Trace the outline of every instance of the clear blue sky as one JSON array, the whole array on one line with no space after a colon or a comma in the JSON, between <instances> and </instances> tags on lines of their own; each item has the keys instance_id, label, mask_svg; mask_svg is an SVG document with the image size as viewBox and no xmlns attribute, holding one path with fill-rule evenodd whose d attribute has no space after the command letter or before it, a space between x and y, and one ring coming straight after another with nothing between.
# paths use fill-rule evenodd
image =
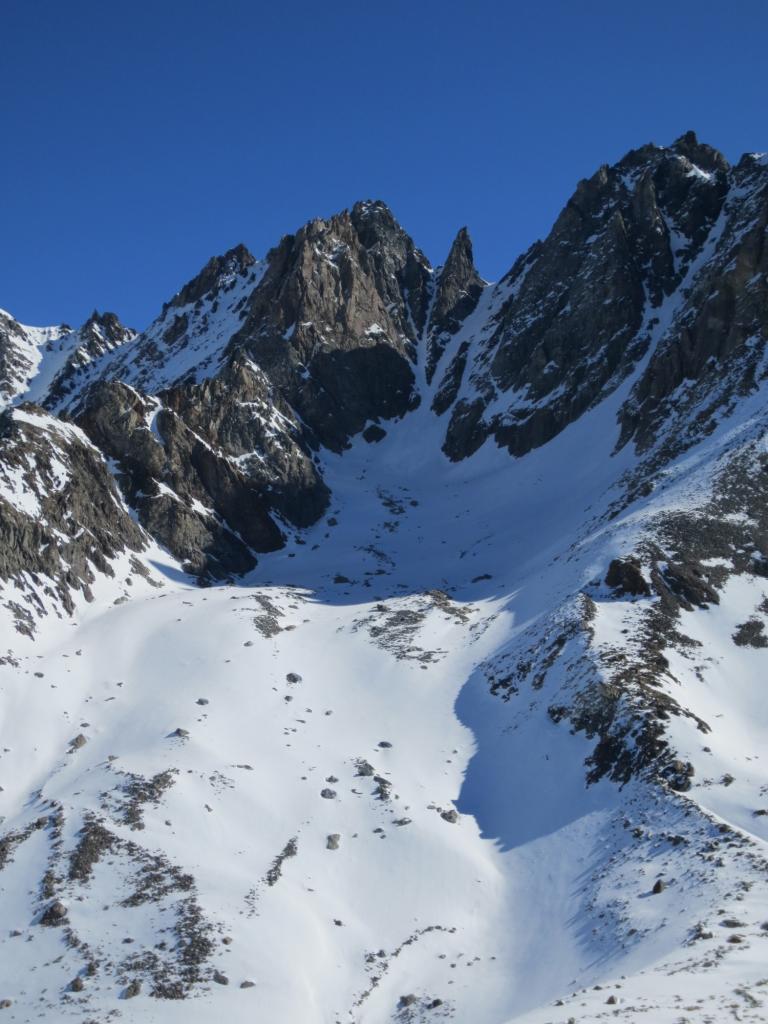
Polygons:
<instances>
[{"instance_id":1,"label":"clear blue sky","mask_svg":"<svg viewBox=\"0 0 768 1024\"><path fill-rule=\"evenodd\" d=\"M366 197L383 198L434 263L441 262L458 227L469 225L481 274L495 280L531 242L545 233L579 179L645 141L668 143L690 127L734 161L745 151L768 150L767 73L768 3L764 0L529 1L447 0L294 2L247 0L3 0L0 30L0 304L26 323L82 322L93 307L113 310L132 326L143 327L208 258L242 240L257 256L312 216L328 215Z\"/></svg>"}]
</instances>

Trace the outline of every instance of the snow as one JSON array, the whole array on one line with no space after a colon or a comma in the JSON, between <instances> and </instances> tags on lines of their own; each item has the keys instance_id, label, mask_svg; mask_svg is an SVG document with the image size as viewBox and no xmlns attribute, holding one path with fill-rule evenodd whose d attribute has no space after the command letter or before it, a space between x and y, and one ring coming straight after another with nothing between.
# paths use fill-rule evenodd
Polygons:
<instances>
[{"instance_id":1,"label":"snow","mask_svg":"<svg viewBox=\"0 0 768 1024\"><path fill-rule=\"evenodd\" d=\"M18 332L13 334L11 342L16 356L20 363L17 378L8 382L12 385L12 390L5 402L26 399L36 402L79 344L79 335L60 326L36 327L17 324ZM10 321L14 320L11 314L0 310L0 314L7 316Z\"/></svg>"},{"instance_id":2,"label":"snow","mask_svg":"<svg viewBox=\"0 0 768 1024\"><path fill-rule=\"evenodd\" d=\"M621 996L623 1019L671 1021L694 991L720 1008L724 991L760 980L759 936L703 973L684 944L695 922L710 919L740 878L731 865L705 877L693 852L636 844L622 823L627 817L658 834L694 829L676 797L665 804L647 784L585 786L583 765L592 743L549 720L545 710L559 686L570 686L565 664L543 690L505 702L489 693L485 666L602 570L611 550L629 547L653 506L614 525L585 529L634 457L610 455L615 439L615 404L607 401L542 449L515 461L488 443L472 461L451 465L438 450L439 423L426 407L393 425L376 447L358 440L348 453L324 456L338 527L319 524L262 562L243 585L198 589L160 553L151 557L160 591L121 571L97 583L94 604L79 604L74 621L47 616L37 641L7 634L18 665L0 665L0 808L5 828L18 828L40 816L43 800L59 800L65 812L64 850L73 849L84 814L118 786L122 773L179 772L157 806L146 805L141 833L106 812L109 830L193 874L203 913L233 942L217 945L213 960L231 985L207 985L188 1002L156 1001L145 990L128 1004L116 1003L122 987L108 972L63 1001L59 993L83 964L53 930L34 925L33 893L51 847L36 831L0 875L3 918L0 994L14 1000L15 1019L31 1021L44 988L62 1021L119 1007L130 1021L207 1021L213 1013L244 1022L257 1013L272 1021L397 1021L401 995L443 1000L441 1013L482 1024L555 1021L604 1012L608 992ZM759 599L759 582L735 581L719 609L687 615L684 630L715 645L705 691L689 665L678 669L696 713L713 718L728 695L729 717L707 737L717 775L738 761L733 786L702 785L685 798L700 829L714 816L766 840L751 815L750 798L765 781L758 757L766 723L755 682L764 654L734 648L729 635ZM135 887L130 860L112 855L97 863L91 883L62 882L73 929L105 961L153 946L172 912L168 901L127 910L118 905ZM634 605L607 601L599 605L596 643L612 642ZM704 491L689 467L669 477L662 500L693 500ZM377 799L374 780L356 775L358 758L391 783L390 800ZM264 882L273 861L294 837L298 847L273 886ZM763 888L750 894L749 935L767 910ZM673 724L684 752L702 740L687 719ZM267 637L257 629L267 601L282 631ZM683 880L658 897L648 895L658 873ZM389 618L398 612L414 617L403 634ZM78 731L89 738L82 750L66 752ZM447 592L447 607L428 595L435 587ZM341 835L339 850L325 848L330 834ZM440 816L453 807L461 813L455 824ZM706 444L726 444L724 430Z\"/></svg>"}]
</instances>

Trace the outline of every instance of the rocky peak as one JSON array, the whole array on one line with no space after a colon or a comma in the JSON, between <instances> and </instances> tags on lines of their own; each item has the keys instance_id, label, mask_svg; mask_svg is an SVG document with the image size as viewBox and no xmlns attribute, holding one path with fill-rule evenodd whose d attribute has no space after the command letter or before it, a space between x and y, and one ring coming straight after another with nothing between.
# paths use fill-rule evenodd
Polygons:
<instances>
[{"instance_id":1,"label":"rocky peak","mask_svg":"<svg viewBox=\"0 0 768 1024\"><path fill-rule=\"evenodd\" d=\"M174 307L182 307L194 304L206 297L215 296L221 288L232 284L237 277L245 276L256 260L246 247L241 243L229 250L224 255L211 258L199 274L186 284L171 301L168 305Z\"/></svg>"},{"instance_id":2,"label":"rocky peak","mask_svg":"<svg viewBox=\"0 0 768 1024\"><path fill-rule=\"evenodd\" d=\"M465 319L475 308L484 287L484 282L475 268L472 244L467 228L462 226L453 242L444 266L439 270L430 320L426 371L428 382L432 379L435 369L449 337L455 334Z\"/></svg>"},{"instance_id":3,"label":"rocky peak","mask_svg":"<svg viewBox=\"0 0 768 1024\"><path fill-rule=\"evenodd\" d=\"M123 325L114 313L95 311L77 331L66 325L39 328L22 325L9 315L0 311L0 395L7 400L18 402L25 398L37 402L45 402L50 394L67 395L79 380L84 369L135 337L135 332Z\"/></svg>"},{"instance_id":4,"label":"rocky peak","mask_svg":"<svg viewBox=\"0 0 768 1024\"><path fill-rule=\"evenodd\" d=\"M79 331L83 337L97 337L114 346L122 343L131 337L135 336L136 332L124 326L114 312L108 312L100 313L95 309Z\"/></svg>"},{"instance_id":5,"label":"rocky peak","mask_svg":"<svg viewBox=\"0 0 768 1024\"><path fill-rule=\"evenodd\" d=\"M246 320L230 346L230 352L243 351L262 368L311 430L327 446L337 451L370 420L402 415L412 403L415 380L412 368L416 355L416 345L426 317L431 277L429 264L383 203L365 202L330 218L311 221L295 234L286 236L268 256L266 273L249 299Z\"/></svg>"},{"instance_id":6,"label":"rocky peak","mask_svg":"<svg viewBox=\"0 0 768 1024\"><path fill-rule=\"evenodd\" d=\"M350 212L350 220L354 227L363 246L369 249L379 245L398 240L403 233L390 208L381 200L362 200L355 203Z\"/></svg>"},{"instance_id":7,"label":"rocky peak","mask_svg":"<svg viewBox=\"0 0 768 1024\"><path fill-rule=\"evenodd\" d=\"M429 299L430 265L426 257L415 245L412 239L398 223L388 206L380 200L359 201L353 206L350 217L361 244L370 253L376 257L375 270L383 269L385 273L394 271L404 295L407 314L418 335L424 329ZM379 276L379 284L386 287L386 279Z\"/></svg>"},{"instance_id":8,"label":"rocky peak","mask_svg":"<svg viewBox=\"0 0 768 1024\"><path fill-rule=\"evenodd\" d=\"M76 393L88 378L93 366L98 366L101 360L136 338L136 331L124 326L116 314L112 312L100 313L95 309L80 329L67 335L65 346L61 346L57 365L52 371L46 392L37 396L38 400L52 407L66 401L68 397Z\"/></svg>"},{"instance_id":9,"label":"rocky peak","mask_svg":"<svg viewBox=\"0 0 768 1024\"><path fill-rule=\"evenodd\" d=\"M497 288L499 304L493 318L494 329L476 354L469 395L455 407L445 449L455 458L469 453L491 432L519 456L548 440L617 386L632 370L651 343L658 308L681 287L721 214L729 186L728 167L722 156L689 133L668 149L650 144L628 154L614 166L603 165L592 177L580 182L546 240L533 246ZM491 427L484 411L491 404L502 409L502 395L509 395L504 412L495 412Z\"/></svg>"},{"instance_id":10,"label":"rocky peak","mask_svg":"<svg viewBox=\"0 0 768 1024\"><path fill-rule=\"evenodd\" d=\"M700 143L694 131L688 130L669 147L671 151L684 157L692 164L707 172L728 171L730 165L722 153L707 144Z\"/></svg>"},{"instance_id":11,"label":"rocky peak","mask_svg":"<svg viewBox=\"0 0 768 1024\"><path fill-rule=\"evenodd\" d=\"M719 169L712 177L726 177L719 221L710 228L708 240L709 256L685 287L679 312L655 349L646 368L621 411L622 445L632 438L642 452L658 442L668 457L690 445L704 432L710 432L739 397L755 391L764 375L765 345L768 340L768 254L764 243L768 224L768 164L754 159L743 159L727 176Z\"/></svg>"},{"instance_id":12,"label":"rocky peak","mask_svg":"<svg viewBox=\"0 0 768 1024\"><path fill-rule=\"evenodd\" d=\"M362 335L372 324L363 320L369 313L392 341L415 341L422 327L426 310L431 269L428 262L396 220L387 206L379 201L364 201L327 219L313 219L295 234L285 236L277 247L268 254L268 267L261 287L251 303L250 318L263 318L266 312L277 330L293 329L289 339L297 347L305 336L313 339L319 331L336 334L339 338L356 331Z\"/></svg>"}]
</instances>

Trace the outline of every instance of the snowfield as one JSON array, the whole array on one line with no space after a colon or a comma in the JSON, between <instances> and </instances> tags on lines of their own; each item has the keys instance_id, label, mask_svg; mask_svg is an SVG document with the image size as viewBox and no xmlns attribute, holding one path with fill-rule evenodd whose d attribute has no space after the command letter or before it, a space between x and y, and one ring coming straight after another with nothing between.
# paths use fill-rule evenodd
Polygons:
<instances>
[{"instance_id":1,"label":"snowfield","mask_svg":"<svg viewBox=\"0 0 768 1024\"><path fill-rule=\"evenodd\" d=\"M697 768L692 790L680 794L637 779L622 787L605 778L587 786L584 765L595 742L552 720L546 708L575 681L567 666L581 639L572 638L542 688L494 696L488 681L521 637L540 627L545 644L579 588L594 586L594 649L615 643L643 602L615 599L599 582L612 553L630 549L654 510L653 498L623 521L599 520L632 456L610 456L618 396L578 422L545 448L515 461L489 444L472 460L452 466L429 440L434 418L426 409L392 426L383 442L324 457L334 499L327 521L297 535L240 584L199 589L160 549L148 549L149 581L119 561L114 580L100 579L93 604L79 603L73 618L50 609L34 640L6 628L0 672L0 803L6 847L0 847L0 993L8 1020L250 1021L371 1023L451 1020L487 1024L582 1021L763 1021L768 969L766 862L768 779L761 758L766 727L763 650L733 644L732 632L763 600L763 579L735 577L718 607L686 613L685 632L705 646L700 658L669 652L684 689L679 698L713 728L705 737L686 717L673 719L674 743ZM217 974L181 999L153 997L153 986L172 997L201 949ZM658 504L690 500L708 484L682 465ZM64 924L40 923L54 898L64 906ZM723 441L719 434L705 441L711 458Z\"/></svg>"}]
</instances>

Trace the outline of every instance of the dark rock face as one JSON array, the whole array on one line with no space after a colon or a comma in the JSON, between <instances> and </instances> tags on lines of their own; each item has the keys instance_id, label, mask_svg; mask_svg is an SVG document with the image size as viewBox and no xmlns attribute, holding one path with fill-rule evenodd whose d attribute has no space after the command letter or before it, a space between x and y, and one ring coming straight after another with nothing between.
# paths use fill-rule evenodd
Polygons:
<instances>
[{"instance_id":1,"label":"dark rock face","mask_svg":"<svg viewBox=\"0 0 768 1024\"><path fill-rule=\"evenodd\" d=\"M676 597L683 608L690 611L695 607L707 607L711 604L719 604L719 596L714 586L708 581L707 574L702 566L694 562L686 563L670 563L663 574L664 582Z\"/></svg>"},{"instance_id":2,"label":"dark rock face","mask_svg":"<svg viewBox=\"0 0 768 1024\"><path fill-rule=\"evenodd\" d=\"M78 423L100 449L121 466L120 482L144 527L182 561L188 571L215 578L246 571L256 565L252 551L274 550L282 545L281 534L264 505L259 491L228 457L201 437L170 407L142 397L134 389L119 383L95 384L87 393L76 415Z\"/></svg>"},{"instance_id":3,"label":"dark rock face","mask_svg":"<svg viewBox=\"0 0 768 1024\"><path fill-rule=\"evenodd\" d=\"M111 561L122 551L140 552L146 545L146 537L130 516L102 456L80 431L59 422L34 406L24 406L17 412L7 411L0 420L0 579L19 579L19 586L30 593L36 580L41 590L33 599L38 606L46 593L72 610L72 591L80 591L90 598L90 585L94 580L94 571L113 576ZM33 619L18 608L17 627L27 632L33 628Z\"/></svg>"},{"instance_id":4,"label":"dark rock face","mask_svg":"<svg viewBox=\"0 0 768 1024\"><path fill-rule=\"evenodd\" d=\"M468 342L464 341L460 345L456 353L451 360L446 369L438 389L435 393L432 404L432 410L438 415L445 413L456 401L465 371L470 347ZM458 416L456 425L452 424L454 431L459 431Z\"/></svg>"},{"instance_id":5,"label":"dark rock face","mask_svg":"<svg viewBox=\"0 0 768 1024\"><path fill-rule=\"evenodd\" d=\"M474 265L472 245L466 228L462 228L453 243L445 264L441 271L436 285L435 296L430 318L426 371L427 381L432 380L437 364L449 338L457 332L466 318L474 311L484 288L484 284Z\"/></svg>"},{"instance_id":6,"label":"dark rock face","mask_svg":"<svg viewBox=\"0 0 768 1024\"><path fill-rule=\"evenodd\" d=\"M688 134L667 150L650 145L632 152L614 167L603 166L591 179L581 182L545 241L533 245L495 289L497 305L490 322L493 330L483 339L469 372L474 398L464 398L454 407L444 449L453 460L468 456L490 435L517 456L545 443L617 387L632 371L653 342L656 328L665 327L662 309L713 239L728 193L739 186L723 157ZM453 376L464 376L464 367L455 366ZM487 413L492 403L504 412Z\"/></svg>"},{"instance_id":7,"label":"dark rock face","mask_svg":"<svg viewBox=\"0 0 768 1024\"><path fill-rule=\"evenodd\" d=\"M325 512L330 495L311 457L316 443L279 392L256 366L238 356L232 359L218 375L199 384L176 387L160 394L164 406L175 413L189 428L232 461L252 484L260 488L266 505L297 526L304 527L314 522Z\"/></svg>"},{"instance_id":8,"label":"dark rock face","mask_svg":"<svg viewBox=\"0 0 768 1024\"><path fill-rule=\"evenodd\" d=\"M635 559L614 559L610 564L605 581L608 586L615 589L620 594L626 594L634 596L650 596L651 592L650 586L642 574L639 562Z\"/></svg>"},{"instance_id":9,"label":"dark rock face","mask_svg":"<svg viewBox=\"0 0 768 1024\"><path fill-rule=\"evenodd\" d=\"M722 217L710 241L712 253L693 282L683 311L655 352L621 413L622 445L632 439L642 451L654 444L663 426L672 427L669 455L680 450L715 424L718 415L737 398L753 391L760 370L768 307L768 253L764 242L768 219L768 176L764 162L747 155L729 175L729 189L722 207Z\"/></svg>"},{"instance_id":10,"label":"dark rock face","mask_svg":"<svg viewBox=\"0 0 768 1024\"><path fill-rule=\"evenodd\" d=\"M362 436L370 444L383 440L386 435L386 431L376 424L372 424L363 431Z\"/></svg>"},{"instance_id":11,"label":"dark rock face","mask_svg":"<svg viewBox=\"0 0 768 1024\"><path fill-rule=\"evenodd\" d=\"M287 236L269 256L269 267L250 300L246 320L230 348L243 351L262 369L320 442L335 452L344 448L352 435L362 430L368 420L403 416L416 402L413 363L416 357L416 343L424 327L429 299L430 271L428 263L382 202L363 202L327 221L312 221L295 235Z\"/></svg>"}]
</instances>

